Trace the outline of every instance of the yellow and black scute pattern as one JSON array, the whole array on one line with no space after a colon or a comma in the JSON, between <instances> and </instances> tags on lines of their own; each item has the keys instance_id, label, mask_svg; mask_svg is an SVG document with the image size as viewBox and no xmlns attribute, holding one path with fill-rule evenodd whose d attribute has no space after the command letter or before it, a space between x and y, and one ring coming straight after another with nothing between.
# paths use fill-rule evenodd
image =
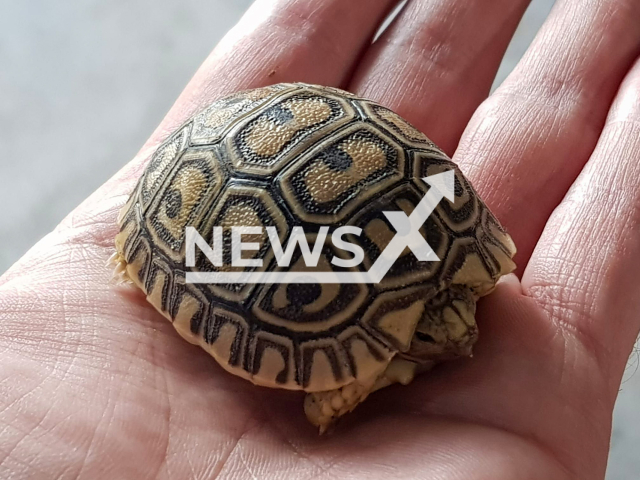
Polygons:
<instances>
[{"instance_id":1,"label":"yellow and black scute pattern","mask_svg":"<svg viewBox=\"0 0 640 480\"><path fill-rule=\"evenodd\" d=\"M374 126L361 122L356 122L321 143L299 159L281 175L280 186L289 207L301 220L321 224L340 222L348 215L368 200L373 198L405 177L405 153L402 147Z\"/></svg>"},{"instance_id":2,"label":"yellow and black scute pattern","mask_svg":"<svg viewBox=\"0 0 640 480\"><path fill-rule=\"evenodd\" d=\"M289 163L290 159L303 152L309 146L355 118L355 111L350 103L338 97L323 95L312 90L302 89L286 93L237 124L226 139L227 150L234 168L240 173L250 173L260 175L269 175L277 172Z\"/></svg>"},{"instance_id":3,"label":"yellow and black scute pattern","mask_svg":"<svg viewBox=\"0 0 640 480\"><path fill-rule=\"evenodd\" d=\"M217 101L189 120L158 148L119 217L120 231L116 239L117 252L126 262L127 275L146 293L148 300L171 321L182 336L205 349L227 370L260 385L313 392L330 390L378 376L396 353L409 349L416 324L428 315L429 299L451 285L469 285L477 295L485 294L499 276L513 268L514 245L453 162L424 135L391 110L338 89L297 83L275 85L237 93ZM224 254L225 265L214 267L199 253L194 270L201 271L367 271L396 234L382 211L403 211L409 216L429 188L420 178L450 169L456 170L455 201L443 200L419 231L442 261L421 262L406 248L380 284L188 284L185 280L185 228L192 225L210 244L213 227L224 227L223 244L228 251L230 226L274 227L282 245L286 245L296 226L303 226L309 247L320 244L317 266L307 267L297 247L288 266L278 266L267 235L257 234L245 239L258 245L249 258L262 261L261 266L231 267L228 252ZM330 239L333 231L341 226L360 227L362 234L348 237L365 251L361 265L342 269L332 262L333 257L349 258L350 254L335 248ZM321 235L322 226L330 227L325 238Z\"/></svg>"}]
</instances>

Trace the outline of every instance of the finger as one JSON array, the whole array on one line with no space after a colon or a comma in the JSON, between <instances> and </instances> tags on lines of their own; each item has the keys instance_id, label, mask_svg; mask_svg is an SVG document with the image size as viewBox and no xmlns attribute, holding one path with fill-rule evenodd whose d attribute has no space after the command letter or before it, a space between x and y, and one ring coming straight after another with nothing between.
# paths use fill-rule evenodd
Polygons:
<instances>
[{"instance_id":1,"label":"finger","mask_svg":"<svg viewBox=\"0 0 640 480\"><path fill-rule=\"evenodd\" d=\"M219 43L188 85L161 126L160 131L174 128L196 111L220 96L239 90L281 82L298 81L334 86L340 86L345 80L362 51L370 42L376 30L397 0L358 0L346 2L339 0L257 0L250 8L235 27Z\"/></svg>"},{"instance_id":2,"label":"finger","mask_svg":"<svg viewBox=\"0 0 640 480\"><path fill-rule=\"evenodd\" d=\"M350 90L377 101L394 110L424 132L445 151L452 154L463 130L473 112L488 93L506 48L530 0L430 0L426 1L410 1L392 25L366 53L350 86Z\"/></svg>"},{"instance_id":3,"label":"finger","mask_svg":"<svg viewBox=\"0 0 640 480\"><path fill-rule=\"evenodd\" d=\"M637 273L640 269L640 147L640 61L638 61L623 83L591 159L549 221L528 265L522 280L524 291L545 309L550 320L565 337L565 342L580 345L587 357L594 360L608 389L611 408L617 394L624 369L640 328L640 284ZM594 370L591 379L600 378Z\"/></svg>"},{"instance_id":4,"label":"finger","mask_svg":"<svg viewBox=\"0 0 640 480\"><path fill-rule=\"evenodd\" d=\"M361 52L369 43L377 27L397 0L360 0L345 2L338 0L257 0L240 20L218 44L191 80L143 149L147 151L156 145L194 113L218 98L236 91L282 82L299 81L338 86L345 80Z\"/></svg>"},{"instance_id":5,"label":"finger","mask_svg":"<svg viewBox=\"0 0 640 480\"><path fill-rule=\"evenodd\" d=\"M347 2L340 0L257 0L236 26L223 38L189 83L167 115L134 160L121 171L74 213L73 220L81 226L88 224L110 223L115 211L125 201L149 156L158 144L195 112L220 97L235 91L283 82L298 81L335 86L340 86L348 76L361 52L369 43L377 28L397 0L355 0ZM107 238L113 233L108 229Z\"/></svg>"},{"instance_id":6,"label":"finger","mask_svg":"<svg viewBox=\"0 0 640 480\"><path fill-rule=\"evenodd\" d=\"M619 85L640 50L640 3L634 0L564 0L557 3L524 58L505 82L476 112L461 140L455 159L471 178L476 188L512 235L518 248L516 263L523 268L551 212L560 201L592 152L602 128L609 107Z\"/></svg>"}]
</instances>

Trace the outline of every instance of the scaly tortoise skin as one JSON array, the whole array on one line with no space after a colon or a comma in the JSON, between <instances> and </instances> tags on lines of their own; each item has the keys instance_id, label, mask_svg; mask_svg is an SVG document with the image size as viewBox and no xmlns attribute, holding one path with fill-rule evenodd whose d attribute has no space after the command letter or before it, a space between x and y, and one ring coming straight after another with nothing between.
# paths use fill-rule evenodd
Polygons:
<instances>
[{"instance_id":1,"label":"scaly tortoise skin","mask_svg":"<svg viewBox=\"0 0 640 480\"><path fill-rule=\"evenodd\" d=\"M310 421L324 431L334 419L351 410L373 390L397 382L407 384L417 372L445 359L469 355L478 335L474 317L476 299L492 291L498 278L514 269L515 245L453 162L428 138L395 113L378 104L334 88L299 83L274 85L237 93L217 101L183 125L158 148L118 218L121 231L116 238L115 270L120 281L130 281L145 292L148 301L170 321L183 338L206 349L227 371L263 386L309 392L304 407ZM443 199L420 230L441 261L420 263L407 248L379 284L254 284L234 285L186 284L185 278L185 226L193 226L211 244L212 226L275 226L284 246L293 226L304 226L311 247L320 225L361 227L362 235L348 240L361 245L366 255L360 268L368 269L396 233L381 211L404 210L408 215L430 187L420 178L449 170L455 170L455 202ZM266 234L243 237L261 246L252 256L264 260L262 270L278 270ZM326 240L318 266L320 270L346 271L329 263L333 255L344 256ZM199 253L196 271L217 270ZM297 271L304 269L298 248L289 267ZM224 266L225 271L239 271L241 267Z\"/></svg>"}]
</instances>

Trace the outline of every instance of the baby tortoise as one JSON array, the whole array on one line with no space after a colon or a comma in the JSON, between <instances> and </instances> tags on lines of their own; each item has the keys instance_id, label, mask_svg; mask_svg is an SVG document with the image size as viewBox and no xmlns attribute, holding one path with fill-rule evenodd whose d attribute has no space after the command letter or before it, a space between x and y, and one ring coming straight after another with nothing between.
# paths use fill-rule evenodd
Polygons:
<instances>
[{"instance_id":1,"label":"baby tortoise","mask_svg":"<svg viewBox=\"0 0 640 480\"><path fill-rule=\"evenodd\" d=\"M474 317L476 300L492 291L498 279L514 269L515 245L458 168L434 143L394 112L374 102L334 88L298 83L274 85L237 93L217 101L185 123L157 149L120 215L114 262L118 280L132 282L145 293L149 302L170 321L181 336L206 350L227 371L262 386L308 392L304 406L308 419L322 431L377 389L395 383L409 384L415 374L441 361L470 355L478 334ZM401 211L409 215L431 187L422 178L448 171L455 172L454 200L442 199L419 230L441 261L421 261L406 247L380 283L198 284L185 282L185 272L247 271L368 271L397 232L383 211ZM298 247L288 267L278 265L266 233L244 236L258 249L244 252L243 258L261 260L261 266L229 266L230 226L274 227L283 246L296 226L303 226L309 245L314 246L323 224L331 229L320 251L316 268L307 266ZM185 229L192 225L211 246L214 226L223 227L225 265L215 266L198 250L195 267L185 266ZM357 267L338 267L330 259L350 257L330 242L331 231L342 226L359 227L361 235L348 235L348 241L361 247L365 258Z\"/></svg>"}]
</instances>

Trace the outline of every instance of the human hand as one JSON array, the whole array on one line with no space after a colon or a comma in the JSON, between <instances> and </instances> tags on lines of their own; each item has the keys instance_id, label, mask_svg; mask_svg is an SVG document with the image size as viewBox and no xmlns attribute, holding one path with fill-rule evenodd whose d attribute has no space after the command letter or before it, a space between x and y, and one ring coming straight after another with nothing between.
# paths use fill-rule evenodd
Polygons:
<instances>
[{"instance_id":1,"label":"human hand","mask_svg":"<svg viewBox=\"0 0 640 480\"><path fill-rule=\"evenodd\" d=\"M0 476L4 478L266 478L331 478L600 479L604 476L614 402L627 359L638 332L640 229L640 64L633 65L640 52L640 4L632 0L560 0L530 50L502 87L483 103L503 53L528 2L524 0L413 0L374 46L367 45L393 0L259 0L209 57L137 157L67 217L0 279L0 347L3 351L0 396ZM443 365L405 387L394 386L375 393L341 424L334 436L320 438L301 413L301 395L259 388L224 372L205 352L185 342L137 291L111 286L105 261L113 251L117 215L153 150L164 137L202 106L233 91L287 80L340 86L388 106L412 122L453 157L517 243L520 281L512 275L479 304L478 319L481 336L472 359Z\"/></svg>"}]
</instances>

